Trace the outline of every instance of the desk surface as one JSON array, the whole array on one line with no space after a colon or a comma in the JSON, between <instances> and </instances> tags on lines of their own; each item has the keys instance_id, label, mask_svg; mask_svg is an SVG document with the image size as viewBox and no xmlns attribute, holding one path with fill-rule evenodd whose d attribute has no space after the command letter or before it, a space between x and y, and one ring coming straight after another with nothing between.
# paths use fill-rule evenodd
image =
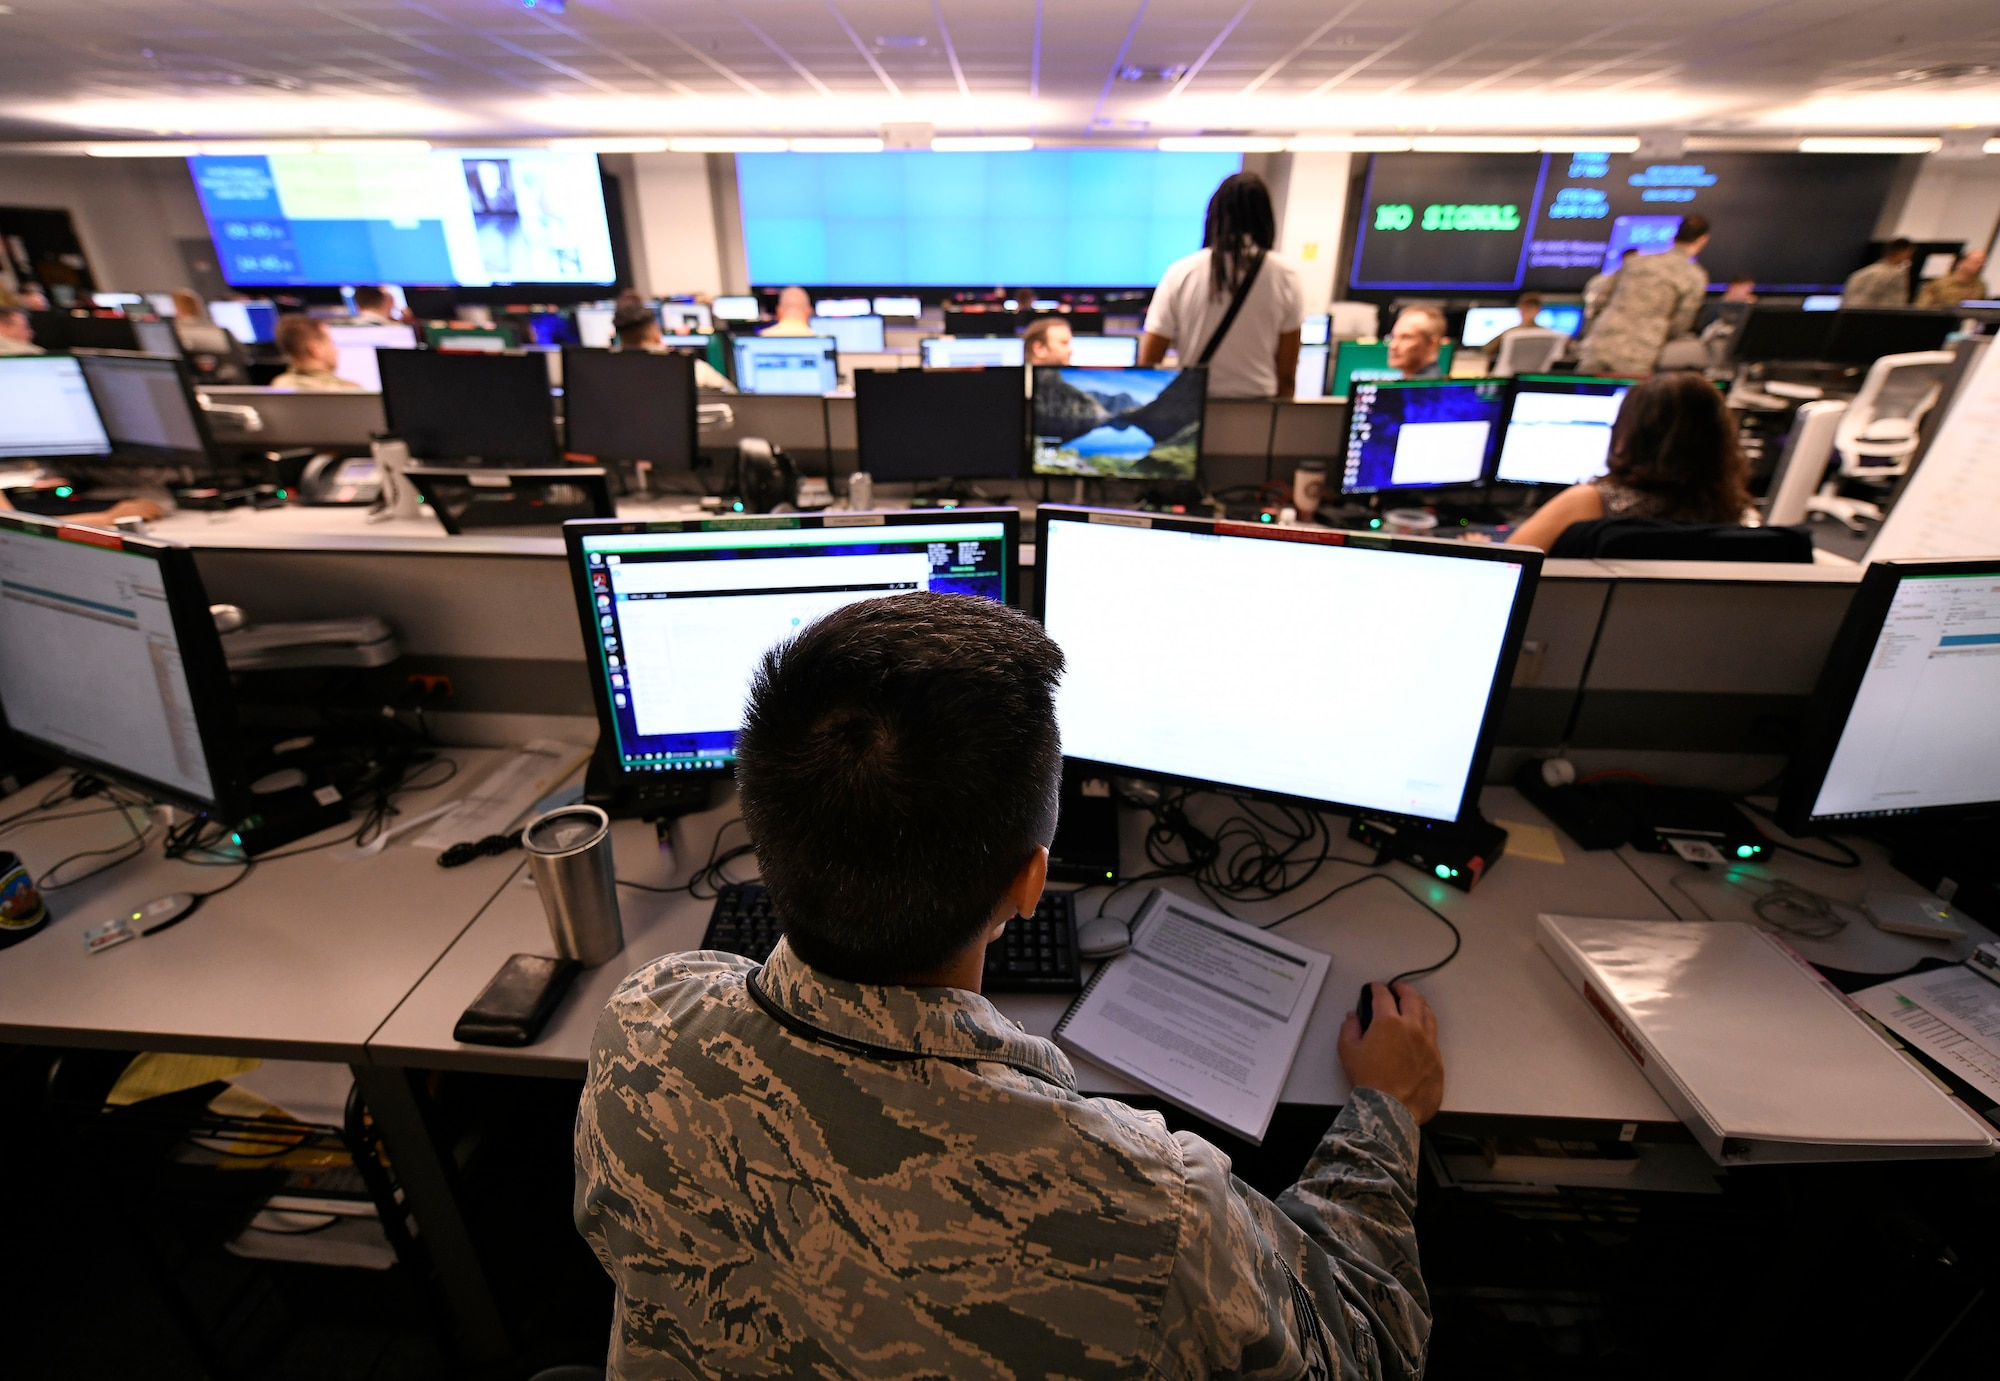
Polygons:
<instances>
[{"instance_id":1,"label":"desk surface","mask_svg":"<svg viewBox=\"0 0 2000 1381\"><path fill-rule=\"evenodd\" d=\"M93 955L84 950L81 933L162 894L218 888L240 870L163 860L156 830L144 856L49 896L55 917L44 930L0 953L0 1040L353 1062L364 1058L365 1041L521 863L520 857L486 858L454 871L437 867L436 855L399 841L371 860L353 860L333 848L259 863L251 876L173 928ZM114 846L132 836L118 813L42 821L31 817L0 834L0 846L18 852L37 872L79 850ZM409 814L448 799L499 752L458 748L461 777L437 789L406 794L397 803ZM24 809L48 792L52 778L0 802L0 817ZM301 846L339 838L350 824L300 841ZM50 815L69 815L94 803L82 802Z\"/></svg>"},{"instance_id":2,"label":"desk surface","mask_svg":"<svg viewBox=\"0 0 2000 1381\"><path fill-rule=\"evenodd\" d=\"M1669 920L1667 909L1614 854L1586 854L1565 843L1563 864L1507 859L1471 896L1440 886L1397 864L1388 873L1451 916L1465 935L1464 949L1451 965L1418 984L1437 1007L1447 1072L1444 1108L1452 1112L1627 1121L1672 1121L1671 1113L1534 943L1535 915L1542 910ZM615 960L581 975L536 1045L518 1051L461 1045L449 1035L458 1016L510 954L549 952L550 941L538 898L530 886L505 886L382 1027L368 1047L375 1063L581 1078L598 1012L624 975L658 955L698 946L711 906L707 901L620 889L627 945ZM1373 882L1285 924L1283 934L1333 954L1332 969L1283 1097L1289 1102L1323 1105L1344 1103L1349 1090L1333 1052L1338 1026L1363 982L1430 962L1445 953L1450 938L1432 917L1388 887ZM736 815L733 800L676 830L677 866L669 875L645 826L621 822L614 839L621 878L658 885L679 881L706 856L716 830ZM1047 1036L1070 1000L1065 996L1006 996L995 1002L1030 1032ZM1279 915L1365 870L1331 867L1297 898L1236 911L1250 919ZM1489 817L1544 823L1542 816L1509 789L1494 788L1482 798ZM1077 1070L1086 1092L1133 1093L1137 1087L1081 1059ZM1112 909L1130 915L1141 898L1127 892Z\"/></svg>"}]
</instances>

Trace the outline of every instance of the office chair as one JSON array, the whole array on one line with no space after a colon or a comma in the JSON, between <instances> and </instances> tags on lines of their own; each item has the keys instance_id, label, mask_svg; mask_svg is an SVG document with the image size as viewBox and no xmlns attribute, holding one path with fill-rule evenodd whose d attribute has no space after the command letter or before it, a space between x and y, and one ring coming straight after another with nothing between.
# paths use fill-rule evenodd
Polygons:
<instances>
[{"instance_id":1,"label":"office chair","mask_svg":"<svg viewBox=\"0 0 2000 1381\"><path fill-rule=\"evenodd\" d=\"M1350 301L1332 302L1329 307L1329 340L1350 339L1373 339L1379 332L1379 308L1376 304Z\"/></svg>"},{"instance_id":2,"label":"office chair","mask_svg":"<svg viewBox=\"0 0 2000 1381\"><path fill-rule=\"evenodd\" d=\"M1655 372L1663 373L1676 370L1706 370L1712 365L1713 354L1708 343L1698 336L1684 336L1668 341L1663 347L1655 366Z\"/></svg>"},{"instance_id":3,"label":"office chair","mask_svg":"<svg viewBox=\"0 0 2000 1381\"><path fill-rule=\"evenodd\" d=\"M1767 491L1764 522L1769 527L1789 527L1806 521L1810 502L1821 483L1834 450L1836 429L1849 407L1846 401L1824 400L1804 403L1797 411L1791 432Z\"/></svg>"},{"instance_id":4,"label":"office chair","mask_svg":"<svg viewBox=\"0 0 2000 1381\"><path fill-rule=\"evenodd\" d=\"M182 349L182 354L192 368L198 384L244 384L248 382L248 358L239 342L224 328L206 323L175 323L174 328Z\"/></svg>"},{"instance_id":5,"label":"office chair","mask_svg":"<svg viewBox=\"0 0 2000 1381\"><path fill-rule=\"evenodd\" d=\"M1921 422L1940 399L1944 376L1956 359L1951 351L1929 351L1883 356L1872 364L1860 391L1839 421L1833 445L1840 458L1838 474L1807 502L1808 511L1834 517L1855 531L1862 530L1859 517L1880 521L1883 513L1875 503L1841 497L1838 492L1840 479L1885 479L1905 475L1919 446Z\"/></svg>"},{"instance_id":6,"label":"office chair","mask_svg":"<svg viewBox=\"0 0 2000 1381\"><path fill-rule=\"evenodd\" d=\"M1509 377L1523 373L1537 373L1548 370L1568 343L1568 336L1563 333L1538 327L1518 327L1506 333L1500 342L1500 348L1489 374L1493 377Z\"/></svg>"},{"instance_id":7,"label":"office chair","mask_svg":"<svg viewBox=\"0 0 2000 1381\"><path fill-rule=\"evenodd\" d=\"M1606 518L1573 524L1558 537L1547 554L1554 559L1672 560L1773 563L1810 563L1814 560L1811 534L1801 527L1744 527L1734 524L1690 524L1655 518L1629 516Z\"/></svg>"}]
</instances>

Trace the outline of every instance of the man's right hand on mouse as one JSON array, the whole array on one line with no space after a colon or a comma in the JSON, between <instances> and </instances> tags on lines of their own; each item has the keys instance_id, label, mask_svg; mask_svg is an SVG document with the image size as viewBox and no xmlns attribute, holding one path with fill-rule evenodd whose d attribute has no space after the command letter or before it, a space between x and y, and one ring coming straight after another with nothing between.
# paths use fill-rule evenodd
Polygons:
<instances>
[{"instance_id":1,"label":"man's right hand on mouse","mask_svg":"<svg viewBox=\"0 0 2000 1381\"><path fill-rule=\"evenodd\" d=\"M1404 982L1393 985L1374 984L1373 1020L1364 1035L1357 1014L1347 1013L1338 1039L1338 1054L1351 1086L1374 1088L1401 1101L1421 1126L1440 1110L1444 1071L1436 1037L1436 1016L1420 993Z\"/></svg>"}]
</instances>

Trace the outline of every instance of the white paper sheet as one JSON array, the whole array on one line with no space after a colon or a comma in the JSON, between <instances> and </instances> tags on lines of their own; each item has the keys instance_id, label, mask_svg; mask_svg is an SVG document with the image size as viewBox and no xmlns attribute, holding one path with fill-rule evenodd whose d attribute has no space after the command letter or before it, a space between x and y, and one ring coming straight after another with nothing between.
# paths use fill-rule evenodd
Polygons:
<instances>
[{"instance_id":1,"label":"white paper sheet","mask_svg":"<svg viewBox=\"0 0 2000 1381\"><path fill-rule=\"evenodd\" d=\"M1855 1004L1879 1020L1905 1042L1928 1056L2000 1104L2000 987L1962 967L1951 967L1899 978L1853 995Z\"/></svg>"}]
</instances>

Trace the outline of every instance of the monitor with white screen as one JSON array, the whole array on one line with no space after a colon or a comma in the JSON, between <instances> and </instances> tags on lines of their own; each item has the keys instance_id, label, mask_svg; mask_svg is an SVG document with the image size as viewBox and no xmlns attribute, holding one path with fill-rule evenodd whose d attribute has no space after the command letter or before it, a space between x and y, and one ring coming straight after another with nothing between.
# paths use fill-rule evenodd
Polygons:
<instances>
[{"instance_id":1,"label":"monitor with white screen","mask_svg":"<svg viewBox=\"0 0 2000 1381\"><path fill-rule=\"evenodd\" d=\"M913 319L920 317L922 313L922 303L919 297L886 297L873 298L873 313L886 318Z\"/></svg>"},{"instance_id":2,"label":"monitor with white screen","mask_svg":"<svg viewBox=\"0 0 2000 1381\"><path fill-rule=\"evenodd\" d=\"M840 317L813 316L808 323L815 334L834 338L840 352L854 354L881 354L886 350L883 318L874 315Z\"/></svg>"},{"instance_id":3,"label":"monitor with white screen","mask_svg":"<svg viewBox=\"0 0 2000 1381\"><path fill-rule=\"evenodd\" d=\"M248 302L236 300L210 301L207 306L211 322L228 330L241 344L250 345L274 341L278 313L276 305L266 302Z\"/></svg>"},{"instance_id":4,"label":"monitor with white screen","mask_svg":"<svg viewBox=\"0 0 2000 1381\"><path fill-rule=\"evenodd\" d=\"M376 351L382 349L416 349L417 342L415 329L407 325L348 324L328 323L327 331L340 356L334 372L340 377L361 386L365 390L379 392L381 387Z\"/></svg>"},{"instance_id":5,"label":"monitor with white screen","mask_svg":"<svg viewBox=\"0 0 2000 1381\"><path fill-rule=\"evenodd\" d=\"M0 356L0 460L103 457L111 452L111 445L77 359L69 356L50 355Z\"/></svg>"},{"instance_id":6,"label":"monitor with white screen","mask_svg":"<svg viewBox=\"0 0 2000 1381\"><path fill-rule=\"evenodd\" d=\"M1481 482L1506 403L1507 381L1501 380L1354 382L1342 490L1348 494L1475 485Z\"/></svg>"},{"instance_id":7,"label":"monitor with white screen","mask_svg":"<svg viewBox=\"0 0 2000 1381\"><path fill-rule=\"evenodd\" d=\"M735 322L756 322L762 316L757 296L747 295L728 295L716 297L712 303L712 315L719 320Z\"/></svg>"},{"instance_id":8,"label":"monitor with white screen","mask_svg":"<svg viewBox=\"0 0 2000 1381\"><path fill-rule=\"evenodd\" d=\"M1461 343L1469 349L1482 348L1504 331L1520 324L1520 311L1513 307L1475 307L1467 310L1464 325L1460 334Z\"/></svg>"},{"instance_id":9,"label":"monitor with white screen","mask_svg":"<svg viewBox=\"0 0 2000 1381\"><path fill-rule=\"evenodd\" d=\"M786 337L741 337L734 342L737 387L745 393L770 394L825 395L837 387L837 344L830 336Z\"/></svg>"},{"instance_id":10,"label":"monitor with white screen","mask_svg":"<svg viewBox=\"0 0 2000 1381\"><path fill-rule=\"evenodd\" d=\"M1309 346L1316 345L1323 346L1328 344L1331 318L1329 314L1322 313L1306 316L1301 329L1301 344Z\"/></svg>"},{"instance_id":11,"label":"monitor with white screen","mask_svg":"<svg viewBox=\"0 0 2000 1381\"><path fill-rule=\"evenodd\" d=\"M815 314L824 317L855 317L869 314L872 308L872 299L861 297L816 299L814 306Z\"/></svg>"},{"instance_id":12,"label":"monitor with white screen","mask_svg":"<svg viewBox=\"0 0 2000 1381\"><path fill-rule=\"evenodd\" d=\"M765 651L822 615L847 604L920 589L1010 602L1016 595L1019 516L1013 509L964 509L943 513L909 512L870 514L868 524L843 526L820 515L792 515L775 527L772 519L567 523L564 535L590 661L602 743L610 747L621 773L718 770L732 763L750 679Z\"/></svg>"},{"instance_id":13,"label":"monitor with white screen","mask_svg":"<svg viewBox=\"0 0 2000 1381\"><path fill-rule=\"evenodd\" d=\"M1067 658L1056 706L1065 755L1090 766L1328 807L1445 821L1467 818L1473 810L1543 558L1532 550L1323 531L1281 530L1252 523L1041 506L1037 519L1038 590L1042 621ZM1333 624L1300 638L1295 615L1302 606L1319 610Z\"/></svg>"},{"instance_id":14,"label":"monitor with white screen","mask_svg":"<svg viewBox=\"0 0 2000 1381\"><path fill-rule=\"evenodd\" d=\"M1126 335L1073 335L1070 365L1080 367L1132 368L1138 365L1138 337Z\"/></svg>"},{"instance_id":15,"label":"monitor with white screen","mask_svg":"<svg viewBox=\"0 0 2000 1381\"><path fill-rule=\"evenodd\" d=\"M1021 366L1025 360L1025 347L1021 337L930 337L922 339L920 347L923 368L957 368Z\"/></svg>"},{"instance_id":16,"label":"monitor with white screen","mask_svg":"<svg viewBox=\"0 0 2000 1381\"><path fill-rule=\"evenodd\" d=\"M670 335L681 333L711 333L714 328L714 320L709 305L701 303L679 302L662 302L658 308L663 330Z\"/></svg>"},{"instance_id":17,"label":"monitor with white screen","mask_svg":"<svg viewBox=\"0 0 2000 1381\"><path fill-rule=\"evenodd\" d=\"M92 292L90 296L93 304L101 308L118 309L140 306L145 303L144 295L137 293L111 292Z\"/></svg>"},{"instance_id":18,"label":"monitor with white screen","mask_svg":"<svg viewBox=\"0 0 2000 1381\"><path fill-rule=\"evenodd\" d=\"M1840 294L1817 294L1804 297L1800 305L1804 311L1835 311L1840 309L1843 299Z\"/></svg>"},{"instance_id":19,"label":"monitor with white screen","mask_svg":"<svg viewBox=\"0 0 2000 1381\"><path fill-rule=\"evenodd\" d=\"M1514 381L1511 404L1502 437L1494 479L1502 483L1564 486L1588 482L1606 473L1613 425L1633 380L1524 375Z\"/></svg>"},{"instance_id":20,"label":"monitor with white screen","mask_svg":"<svg viewBox=\"0 0 2000 1381\"><path fill-rule=\"evenodd\" d=\"M1325 396L1328 369L1331 351L1330 345L1302 345L1300 352L1295 380L1294 399L1317 399Z\"/></svg>"},{"instance_id":21,"label":"monitor with white screen","mask_svg":"<svg viewBox=\"0 0 2000 1381\"><path fill-rule=\"evenodd\" d=\"M1868 566L1828 656L1781 793L1779 814L1787 830L1818 832L1857 820L1963 813L2000 806L2000 649L2000 557L1975 560L1877 562Z\"/></svg>"},{"instance_id":22,"label":"monitor with white screen","mask_svg":"<svg viewBox=\"0 0 2000 1381\"><path fill-rule=\"evenodd\" d=\"M203 466L210 460L211 448L205 422L184 363L180 360L112 352L86 352L76 356L117 458L136 464Z\"/></svg>"},{"instance_id":23,"label":"monitor with white screen","mask_svg":"<svg viewBox=\"0 0 2000 1381\"><path fill-rule=\"evenodd\" d=\"M609 349L615 337L614 327L616 308L607 306L579 306L575 312L579 344L587 348L598 349Z\"/></svg>"},{"instance_id":24,"label":"monitor with white screen","mask_svg":"<svg viewBox=\"0 0 2000 1381\"><path fill-rule=\"evenodd\" d=\"M212 810L233 795L226 757L233 725L228 673L191 551L176 544L126 535L88 543L58 538L60 524L0 514L0 703L8 728L47 754L161 799Z\"/></svg>"}]
</instances>

